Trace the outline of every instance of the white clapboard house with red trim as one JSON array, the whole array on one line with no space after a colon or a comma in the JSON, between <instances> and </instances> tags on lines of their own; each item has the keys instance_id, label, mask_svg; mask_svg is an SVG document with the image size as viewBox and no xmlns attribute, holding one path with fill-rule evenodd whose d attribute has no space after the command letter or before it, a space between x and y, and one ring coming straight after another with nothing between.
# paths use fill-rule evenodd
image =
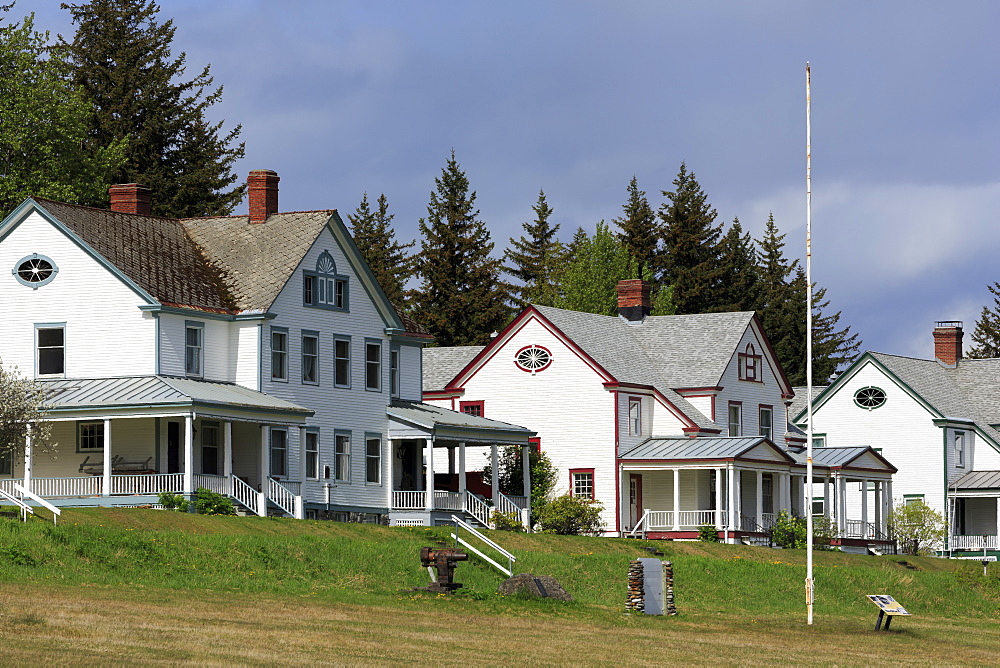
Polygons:
<instances>
[{"instance_id":1,"label":"white clapboard house with red trim","mask_svg":"<svg viewBox=\"0 0 1000 668\"><path fill-rule=\"evenodd\" d=\"M607 536L644 534L653 537L692 538L707 524L725 541L752 541L763 536L781 509L801 517L812 509L805 482L804 435L797 429L788 430L788 408L794 395L754 312L650 316L649 286L640 280L619 283L619 315L606 316L531 305L485 347L433 348L424 349L424 401L458 411L523 425L536 432L535 445L548 454L559 472L558 491L601 501ZM842 480L888 489L895 468L869 447L822 449L815 461L815 481ZM886 504L874 510L869 525L850 532L844 502L829 508L840 527L840 543L867 544L885 539Z\"/></svg>"}]
</instances>

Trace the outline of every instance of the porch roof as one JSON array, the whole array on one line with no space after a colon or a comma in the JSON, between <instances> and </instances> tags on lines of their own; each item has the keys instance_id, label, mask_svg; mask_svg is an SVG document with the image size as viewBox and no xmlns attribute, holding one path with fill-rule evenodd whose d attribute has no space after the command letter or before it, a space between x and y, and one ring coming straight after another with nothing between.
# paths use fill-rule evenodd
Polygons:
<instances>
[{"instance_id":1,"label":"porch roof","mask_svg":"<svg viewBox=\"0 0 1000 668\"><path fill-rule=\"evenodd\" d=\"M708 459L729 460L738 458L763 445L775 454L775 463L792 464L796 463L794 458L762 436L750 437L714 437L694 438L681 436L664 438L651 438L620 454L620 460L703 460Z\"/></svg>"},{"instance_id":2,"label":"porch roof","mask_svg":"<svg viewBox=\"0 0 1000 668\"><path fill-rule=\"evenodd\" d=\"M83 379L38 380L45 389L50 414L114 412L127 414L136 409L161 409L175 407L225 410L232 412L268 413L302 421L315 413L311 410L292 403L239 385L201 380L154 375L147 376Z\"/></svg>"},{"instance_id":3,"label":"porch roof","mask_svg":"<svg viewBox=\"0 0 1000 668\"><path fill-rule=\"evenodd\" d=\"M996 489L1000 488L1000 471L995 470L993 471L974 471L967 473L949 486L955 489Z\"/></svg>"},{"instance_id":4,"label":"porch roof","mask_svg":"<svg viewBox=\"0 0 1000 668\"><path fill-rule=\"evenodd\" d=\"M850 446L846 447L833 447L813 448L814 465L823 468L851 468L853 463L854 468L862 468L876 470L883 470L894 473L898 470L869 446ZM795 454L801 464L805 464L807 459L805 451ZM875 467L865 464L863 458L866 453L871 455L869 464L876 462Z\"/></svg>"},{"instance_id":5,"label":"porch roof","mask_svg":"<svg viewBox=\"0 0 1000 668\"><path fill-rule=\"evenodd\" d=\"M527 445L536 432L520 426L463 413L424 403L394 399L386 411L389 421L389 437L394 439L403 438L434 438L444 440Z\"/></svg>"}]
</instances>

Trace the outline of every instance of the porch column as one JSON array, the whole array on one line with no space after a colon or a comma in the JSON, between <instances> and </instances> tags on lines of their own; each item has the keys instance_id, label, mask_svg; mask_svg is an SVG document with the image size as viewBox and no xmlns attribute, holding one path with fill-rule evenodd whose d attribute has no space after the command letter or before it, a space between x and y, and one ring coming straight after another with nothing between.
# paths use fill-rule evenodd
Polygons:
<instances>
[{"instance_id":1,"label":"porch column","mask_svg":"<svg viewBox=\"0 0 1000 668\"><path fill-rule=\"evenodd\" d=\"M465 495L467 488L466 465L466 442L459 442L458 461L459 491L462 505L464 508L465 500Z\"/></svg>"},{"instance_id":2,"label":"porch column","mask_svg":"<svg viewBox=\"0 0 1000 668\"><path fill-rule=\"evenodd\" d=\"M861 510L862 532L862 538L868 538L868 479L863 479L861 483L862 498L861 499L862 505Z\"/></svg>"},{"instance_id":3,"label":"porch column","mask_svg":"<svg viewBox=\"0 0 1000 668\"><path fill-rule=\"evenodd\" d=\"M455 447L451 445L447 446L448 464L448 473L450 477L456 473L455 468Z\"/></svg>"},{"instance_id":4,"label":"porch column","mask_svg":"<svg viewBox=\"0 0 1000 668\"><path fill-rule=\"evenodd\" d=\"M223 423L223 440L224 450L223 473L228 481L232 475L232 421L227 421Z\"/></svg>"},{"instance_id":5,"label":"porch column","mask_svg":"<svg viewBox=\"0 0 1000 668\"><path fill-rule=\"evenodd\" d=\"M194 457L193 453L194 427L193 428L194 419L193 415L189 414L185 418L184 453L183 493L190 494L194 492L193 483L193 463ZM106 440L109 433L108 424L106 424ZM109 451L106 450L105 462L107 463Z\"/></svg>"},{"instance_id":6,"label":"porch column","mask_svg":"<svg viewBox=\"0 0 1000 668\"><path fill-rule=\"evenodd\" d=\"M679 531L680 525L680 468L673 468L673 531Z\"/></svg>"},{"instance_id":7,"label":"porch column","mask_svg":"<svg viewBox=\"0 0 1000 668\"><path fill-rule=\"evenodd\" d=\"M722 507L723 503L722 488L722 477L724 469L722 467L715 469L716 474L715 487L715 498L716 502L715 515L715 521L716 529L720 531L724 529L722 518Z\"/></svg>"},{"instance_id":8,"label":"porch column","mask_svg":"<svg viewBox=\"0 0 1000 668\"><path fill-rule=\"evenodd\" d=\"M874 507L874 527L877 532L882 532L882 519L884 514L883 503L883 498L884 492L883 481L875 481L874 500L873 509Z\"/></svg>"},{"instance_id":9,"label":"porch column","mask_svg":"<svg viewBox=\"0 0 1000 668\"><path fill-rule=\"evenodd\" d=\"M743 509L742 502L742 471L733 464L734 494L733 502L734 502L732 511L734 515L734 530L739 531L743 530L742 523L742 513Z\"/></svg>"},{"instance_id":10,"label":"porch column","mask_svg":"<svg viewBox=\"0 0 1000 668\"><path fill-rule=\"evenodd\" d=\"M270 475L269 439L269 430L267 425L261 425L261 468L261 490L266 492Z\"/></svg>"},{"instance_id":11,"label":"porch column","mask_svg":"<svg viewBox=\"0 0 1000 668\"><path fill-rule=\"evenodd\" d=\"M829 519L836 519L837 517L836 509L831 504L830 481L829 476L825 476L823 480L824 513L824 515Z\"/></svg>"},{"instance_id":12,"label":"porch column","mask_svg":"<svg viewBox=\"0 0 1000 668\"><path fill-rule=\"evenodd\" d=\"M727 524L729 531L737 531L735 507L736 509L736 492L734 467L731 463L727 468L728 504L727 502L728 519Z\"/></svg>"},{"instance_id":13,"label":"porch column","mask_svg":"<svg viewBox=\"0 0 1000 668\"><path fill-rule=\"evenodd\" d=\"M492 500L494 509L499 509L499 479L498 456L498 449L496 443L491 443L491 488Z\"/></svg>"},{"instance_id":14,"label":"porch column","mask_svg":"<svg viewBox=\"0 0 1000 668\"><path fill-rule=\"evenodd\" d=\"M531 488L530 445L524 445L521 452L522 458L522 471L523 495L530 500Z\"/></svg>"},{"instance_id":15,"label":"porch column","mask_svg":"<svg viewBox=\"0 0 1000 668\"><path fill-rule=\"evenodd\" d=\"M425 509L429 512L434 511L434 438L425 439L425 462L426 466L425 475Z\"/></svg>"},{"instance_id":16,"label":"porch column","mask_svg":"<svg viewBox=\"0 0 1000 668\"><path fill-rule=\"evenodd\" d=\"M24 467L23 484L24 488L30 492L32 491L32 484L31 480L32 476L33 452L33 441L31 431L31 424L26 424ZM13 463L12 470L13 472Z\"/></svg>"},{"instance_id":17,"label":"porch column","mask_svg":"<svg viewBox=\"0 0 1000 668\"><path fill-rule=\"evenodd\" d=\"M846 534L847 525L846 482L846 478L842 474L838 474L836 479L837 483L836 493L838 509L838 525L841 535Z\"/></svg>"},{"instance_id":18,"label":"porch column","mask_svg":"<svg viewBox=\"0 0 1000 668\"><path fill-rule=\"evenodd\" d=\"M110 496L111 492L112 451L111 450L111 420L105 418L103 426L103 445L104 453L102 483L102 496Z\"/></svg>"},{"instance_id":19,"label":"porch column","mask_svg":"<svg viewBox=\"0 0 1000 668\"><path fill-rule=\"evenodd\" d=\"M885 511L883 517L883 532L887 532L889 519L894 506L894 502L892 490L892 480L888 480L884 482L884 490L883 494Z\"/></svg>"},{"instance_id":20,"label":"porch column","mask_svg":"<svg viewBox=\"0 0 1000 668\"><path fill-rule=\"evenodd\" d=\"M756 472L756 521L758 528L763 528L763 512L762 508L763 502L762 486L763 474L762 470L758 469Z\"/></svg>"}]
</instances>

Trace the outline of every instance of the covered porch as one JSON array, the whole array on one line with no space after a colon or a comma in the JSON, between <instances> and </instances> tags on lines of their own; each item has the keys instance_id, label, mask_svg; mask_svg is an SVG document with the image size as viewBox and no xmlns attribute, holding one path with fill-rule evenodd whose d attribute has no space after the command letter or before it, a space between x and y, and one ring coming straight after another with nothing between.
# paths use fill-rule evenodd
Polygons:
<instances>
[{"instance_id":1,"label":"covered porch","mask_svg":"<svg viewBox=\"0 0 1000 668\"><path fill-rule=\"evenodd\" d=\"M29 431L24 460L8 470L9 477L0 478L0 488L10 492L15 482L57 505L140 505L156 503L159 492L168 492L190 496L201 486L230 497L248 511L263 516L274 510L301 517L301 483L288 475L288 453L312 411L240 386L189 379L150 376L125 378L43 381L48 391L48 421L52 423L52 441L57 444L57 456L36 455Z\"/></svg>"},{"instance_id":2,"label":"covered porch","mask_svg":"<svg viewBox=\"0 0 1000 668\"><path fill-rule=\"evenodd\" d=\"M530 526L530 488L529 439L536 433L522 427L423 403L395 400L388 409L391 456L390 524L399 526L447 523L453 513L486 527L493 527L492 513L497 512L512 514L526 526ZM501 491L500 478L496 473L500 468L500 448L512 446L521 448L520 494L506 494ZM484 484L475 463L484 461L487 452L492 474L490 484Z\"/></svg>"},{"instance_id":3,"label":"covered porch","mask_svg":"<svg viewBox=\"0 0 1000 668\"><path fill-rule=\"evenodd\" d=\"M953 554L964 556L1000 556L1000 471L974 471L966 474L953 483L949 490L950 516L949 520L950 530L947 549Z\"/></svg>"}]
</instances>

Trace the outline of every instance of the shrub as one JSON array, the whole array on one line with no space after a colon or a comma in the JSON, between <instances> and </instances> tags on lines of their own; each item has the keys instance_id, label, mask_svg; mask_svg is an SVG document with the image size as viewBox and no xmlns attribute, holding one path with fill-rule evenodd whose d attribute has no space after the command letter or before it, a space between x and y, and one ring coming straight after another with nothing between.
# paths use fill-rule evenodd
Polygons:
<instances>
[{"instance_id":1,"label":"shrub","mask_svg":"<svg viewBox=\"0 0 1000 668\"><path fill-rule=\"evenodd\" d=\"M921 500L900 504L890 512L889 523L893 537L899 541L905 554L924 555L932 553L935 549L939 548L947 535L947 524L943 516Z\"/></svg>"},{"instance_id":2,"label":"shrub","mask_svg":"<svg viewBox=\"0 0 1000 668\"><path fill-rule=\"evenodd\" d=\"M790 515L786 510L780 510L771 529L771 539L772 543L784 548L795 549L804 549L808 546L806 540L808 527L806 518ZM835 523L827 517L821 516L813 516L813 545L821 549L827 549L837 532Z\"/></svg>"},{"instance_id":3,"label":"shrub","mask_svg":"<svg viewBox=\"0 0 1000 668\"><path fill-rule=\"evenodd\" d=\"M227 497L200 486L196 492L196 496L193 503L195 510L198 514L213 515L236 515L235 508L231 500Z\"/></svg>"},{"instance_id":4,"label":"shrub","mask_svg":"<svg viewBox=\"0 0 1000 668\"><path fill-rule=\"evenodd\" d=\"M518 514L514 512L503 513L505 512L494 511L491 515L491 519L494 529L508 531L524 531L524 527Z\"/></svg>"},{"instance_id":5,"label":"shrub","mask_svg":"<svg viewBox=\"0 0 1000 668\"><path fill-rule=\"evenodd\" d=\"M178 510L184 512L189 509L189 505L183 495L177 494L170 492L160 492L158 495L158 500L160 505L169 510Z\"/></svg>"},{"instance_id":6,"label":"shrub","mask_svg":"<svg viewBox=\"0 0 1000 668\"><path fill-rule=\"evenodd\" d=\"M717 529L714 524L703 524L698 527L699 535L698 540L702 542L720 542Z\"/></svg>"},{"instance_id":7,"label":"shrub","mask_svg":"<svg viewBox=\"0 0 1000 668\"><path fill-rule=\"evenodd\" d=\"M603 532L605 525L601 517L604 505L594 500L565 495L554 498L545 505L540 512L537 521L541 526L543 533L551 533L565 535L598 535Z\"/></svg>"}]
</instances>

